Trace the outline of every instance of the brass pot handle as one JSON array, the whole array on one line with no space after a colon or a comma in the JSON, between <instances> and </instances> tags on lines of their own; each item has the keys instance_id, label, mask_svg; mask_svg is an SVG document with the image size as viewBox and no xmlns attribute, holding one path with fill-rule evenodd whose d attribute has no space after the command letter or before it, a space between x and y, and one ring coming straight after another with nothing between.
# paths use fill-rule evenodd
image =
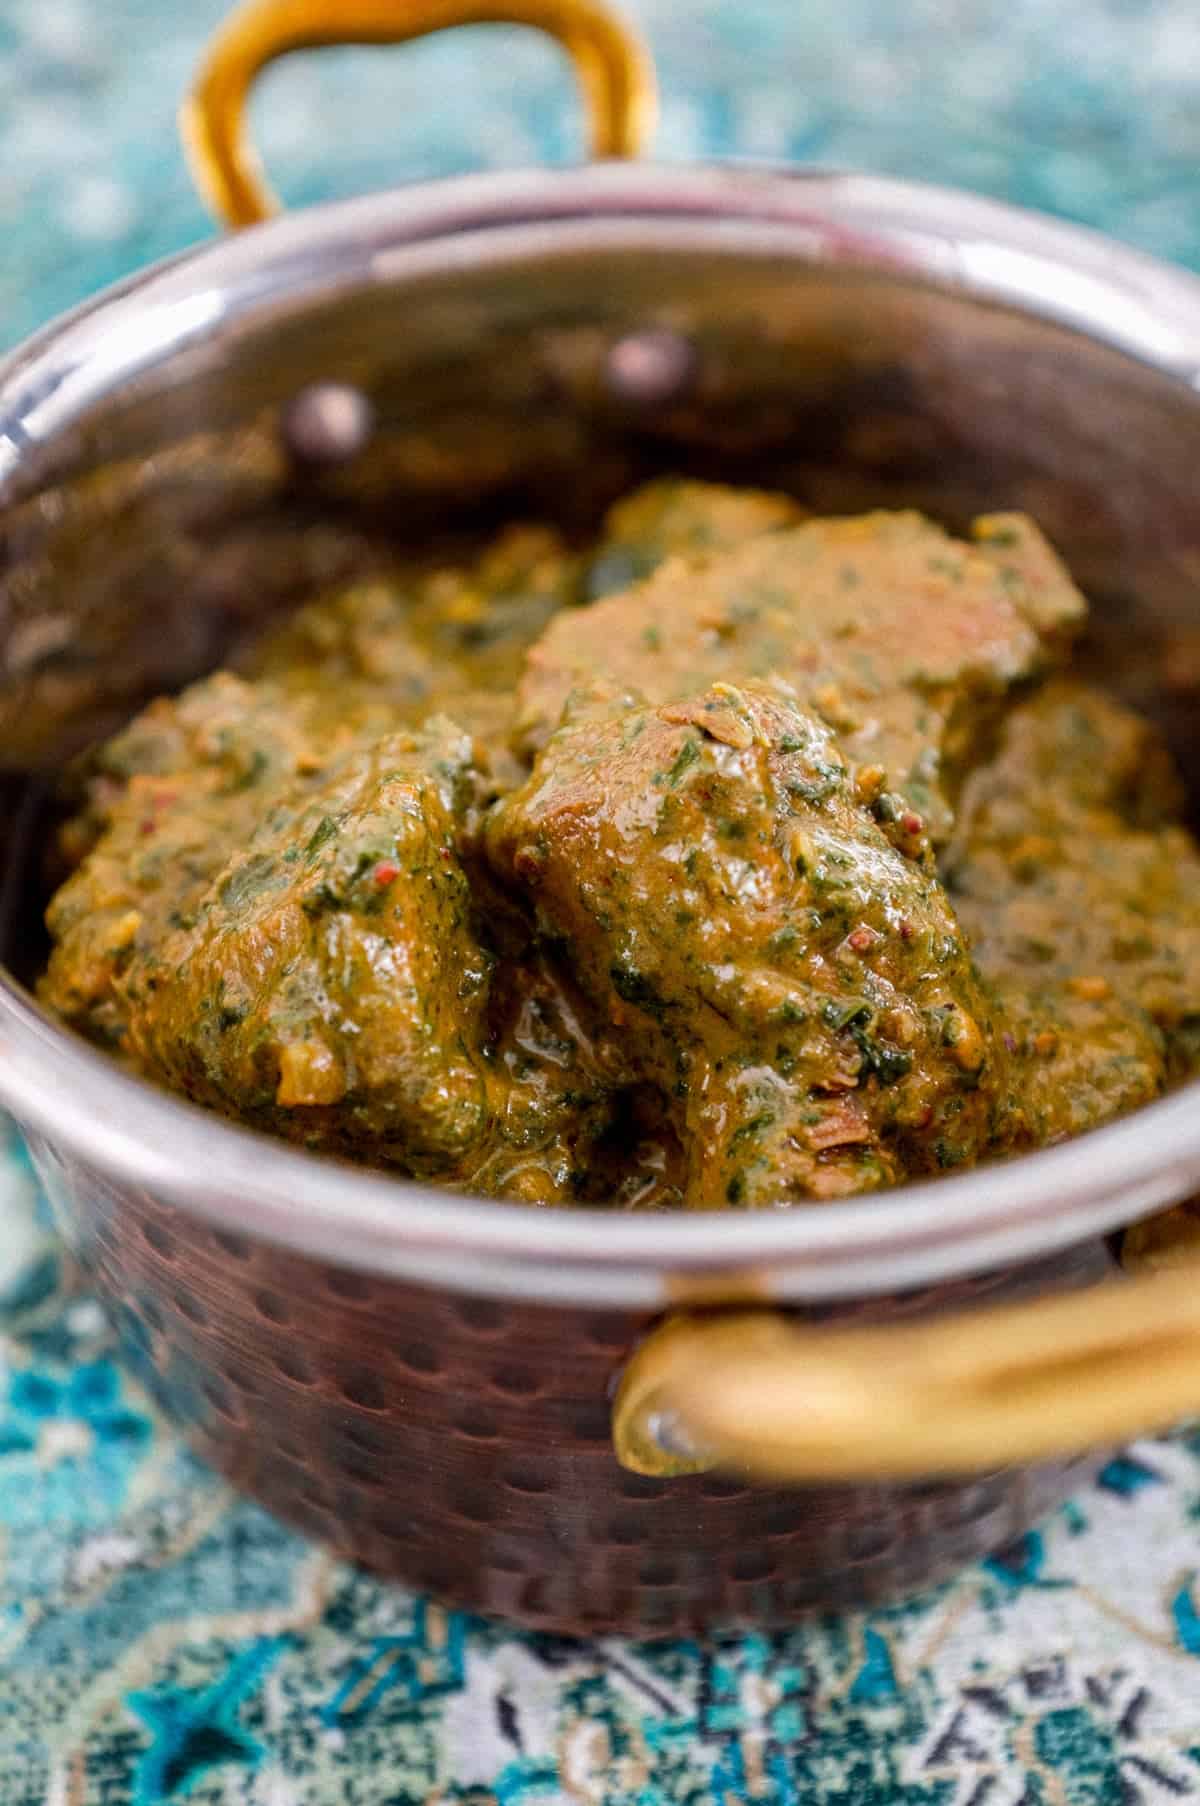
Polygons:
<instances>
[{"instance_id":1,"label":"brass pot handle","mask_svg":"<svg viewBox=\"0 0 1200 1806\"><path fill-rule=\"evenodd\" d=\"M634 1354L618 1389L613 1412L613 1444L621 1463L636 1472L667 1477L720 1465L769 1482L902 1480L973 1473L1078 1452L1167 1427L1200 1409L1200 1264L1038 1300L917 1323L859 1328L805 1326L769 1310L674 1315L653 1332Z\"/></svg>"},{"instance_id":2,"label":"brass pot handle","mask_svg":"<svg viewBox=\"0 0 1200 1806\"><path fill-rule=\"evenodd\" d=\"M229 227L241 227L264 219L279 209L246 128L246 103L255 78L268 63L294 50L342 44L375 44L401 42L460 25L489 22L528 25L549 34L564 47L573 64L589 113L591 154L597 158L637 156L650 141L657 115L656 81L649 53L633 29L598 0L243 0L215 35L181 110L180 128L195 182L211 211Z\"/></svg>"}]
</instances>

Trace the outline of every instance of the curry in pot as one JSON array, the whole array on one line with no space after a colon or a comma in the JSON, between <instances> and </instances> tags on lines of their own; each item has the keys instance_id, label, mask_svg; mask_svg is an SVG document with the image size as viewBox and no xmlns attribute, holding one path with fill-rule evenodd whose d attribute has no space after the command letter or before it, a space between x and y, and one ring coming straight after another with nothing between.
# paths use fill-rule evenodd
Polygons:
<instances>
[{"instance_id":1,"label":"curry in pot","mask_svg":"<svg viewBox=\"0 0 1200 1806\"><path fill-rule=\"evenodd\" d=\"M584 554L541 527L510 528L471 566L413 565L313 601L261 647L248 673L220 673L152 706L86 762L81 804L62 836L71 871L47 913L54 946L41 994L58 1015L146 1077L205 1106L313 1149L500 1198L638 1208L764 1207L843 1197L1052 1143L1133 1109L1200 1067L1200 864L1169 758L1150 725L1068 671L1087 605L1038 529L1023 516L985 517L960 541L912 512L811 520L785 497L691 482L656 482L621 501Z\"/></svg>"}]
</instances>

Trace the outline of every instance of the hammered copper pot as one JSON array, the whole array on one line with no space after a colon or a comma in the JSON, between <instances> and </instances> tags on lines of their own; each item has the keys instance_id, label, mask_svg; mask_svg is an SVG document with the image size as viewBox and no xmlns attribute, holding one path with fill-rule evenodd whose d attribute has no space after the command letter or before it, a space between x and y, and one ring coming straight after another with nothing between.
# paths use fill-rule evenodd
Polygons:
<instances>
[{"instance_id":1,"label":"hammered copper pot","mask_svg":"<svg viewBox=\"0 0 1200 1806\"><path fill-rule=\"evenodd\" d=\"M120 1319L134 1361L198 1447L242 1488L356 1559L469 1607L547 1629L667 1634L874 1600L923 1586L1016 1537L1089 1471L1087 1448L1200 1407L1200 1287L1167 1275L1076 1293L1109 1272L1108 1233L1194 1190L1200 1177L1200 1088L1193 1084L1131 1119L1037 1156L856 1203L710 1218L545 1211L465 1199L301 1155L148 1089L50 1023L22 987L38 961L39 801L68 752L152 694L236 654L265 618L326 582L368 572L403 543L472 534L513 513L549 514L584 532L621 488L662 468L784 487L823 511L911 503L953 524L999 506L1033 511L1068 557L1096 609L1088 658L1127 696L1160 718L1190 779L1200 780L1195 691L1170 687L1169 645L1196 629L1200 564L1200 283L1089 235L975 199L861 176L613 164L563 173L463 179L308 211L176 258L58 322L0 368L0 749L9 798L8 975L0 977L0 1099L20 1120L66 1233ZM625 120L608 149L628 148L640 66L594 7L536 9L587 26L592 104ZM259 193L242 166L242 218Z\"/></svg>"}]
</instances>

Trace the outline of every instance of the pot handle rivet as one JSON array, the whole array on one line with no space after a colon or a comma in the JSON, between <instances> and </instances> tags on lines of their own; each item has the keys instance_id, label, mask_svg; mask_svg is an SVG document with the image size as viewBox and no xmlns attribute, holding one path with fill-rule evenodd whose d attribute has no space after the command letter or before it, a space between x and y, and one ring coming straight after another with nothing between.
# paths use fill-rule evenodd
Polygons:
<instances>
[{"instance_id":1,"label":"pot handle rivet","mask_svg":"<svg viewBox=\"0 0 1200 1806\"><path fill-rule=\"evenodd\" d=\"M370 400L353 386L332 382L311 384L298 393L284 411L281 422L281 433L285 447L298 463L308 465L335 465L349 461L363 450L370 439L374 423L374 413Z\"/></svg>"},{"instance_id":2,"label":"pot handle rivet","mask_svg":"<svg viewBox=\"0 0 1200 1806\"><path fill-rule=\"evenodd\" d=\"M651 327L623 336L611 346L605 359L604 374L610 393L628 405L642 407L666 405L681 400L692 387L697 373L698 361L695 345L682 334L665 327Z\"/></svg>"}]
</instances>

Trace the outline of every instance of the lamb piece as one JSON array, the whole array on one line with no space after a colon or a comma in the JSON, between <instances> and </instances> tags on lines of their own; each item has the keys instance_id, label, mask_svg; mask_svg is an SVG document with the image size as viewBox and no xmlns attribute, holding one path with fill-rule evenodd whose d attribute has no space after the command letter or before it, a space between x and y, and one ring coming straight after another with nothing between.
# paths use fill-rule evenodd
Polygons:
<instances>
[{"instance_id":1,"label":"lamb piece","mask_svg":"<svg viewBox=\"0 0 1200 1806\"><path fill-rule=\"evenodd\" d=\"M983 975L996 995L1011 1042L1030 1140L1039 1145L1081 1132L1151 1100L1172 1080L1200 1067L1200 850L1187 830L1170 819L1182 794L1168 754L1152 726L1107 695L1063 677L1012 709L994 761L973 773L963 790L961 827L943 860L946 883Z\"/></svg>"},{"instance_id":2,"label":"lamb piece","mask_svg":"<svg viewBox=\"0 0 1200 1806\"><path fill-rule=\"evenodd\" d=\"M531 897L541 931L622 1041L630 1079L652 1084L664 1100L687 1159L685 1203L694 1208L773 1205L862 1191L977 1158L1002 1136L1007 1100L1006 1063L955 919L932 870L928 843L913 820L895 820L873 781L850 772L828 728L780 689L718 684L689 701L658 705L597 698L552 735L526 784L496 805L485 836L496 873Z\"/></svg>"},{"instance_id":3,"label":"lamb piece","mask_svg":"<svg viewBox=\"0 0 1200 1806\"><path fill-rule=\"evenodd\" d=\"M798 522L804 511L791 498L770 492L692 480L667 478L650 482L618 501L608 512L598 549L584 571L583 590L588 601L626 589L649 575L670 556L694 558L725 550L756 535Z\"/></svg>"},{"instance_id":4,"label":"lamb piece","mask_svg":"<svg viewBox=\"0 0 1200 1806\"><path fill-rule=\"evenodd\" d=\"M582 1006L516 922L504 929L501 901L482 891L478 912L465 875L479 805L494 788L473 742L445 719L418 735L392 730L386 704L344 714L332 695L292 693L221 674L151 708L94 757L87 812L69 827L76 869L47 914L55 945L42 986L43 999L68 1022L117 1051L133 1069L229 1115L325 1150L385 1163L484 1191L542 1204L574 1198L591 1142L609 1129L611 1051L590 1036ZM486 948L475 918L486 910L491 931Z\"/></svg>"},{"instance_id":5,"label":"lamb piece","mask_svg":"<svg viewBox=\"0 0 1200 1806\"><path fill-rule=\"evenodd\" d=\"M126 1011L114 978L116 965L127 962L134 940L148 952L187 915L230 856L244 846L279 793L295 783L319 784L328 765L392 726L390 710L369 706L342 706L328 693L293 698L272 684L253 685L222 672L171 698L158 699L113 739L92 752L74 777L80 805L59 836L62 862L75 874L52 901L47 920L57 943L47 978L51 1002L72 1024L109 1046L122 1046Z\"/></svg>"},{"instance_id":6,"label":"lamb piece","mask_svg":"<svg viewBox=\"0 0 1200 1806\"><path fill-rule=\"evenodd\" d=\"M107 1008L125 1052L141 1071L193 1099L313 1147L363 1155L428 1173L453 1173L485 1132L486 1104L482 1050L490 961L473 929L471 894L456 851L460 826L480 787L470 741L448 722L436 722L420 735L392 734L333 757L310 755L321 770L260 792L254 827L243 838L229 831L237 808L201 765L183 791L133 782L106 835L56 900L49 918L57 943L45 983L45 999L66 1016Z\"/></svg>"},{"instance_id":7,"label":"lamb piece","mask_svg":"<svg viewBox=\"0 0 1200 1806\"><path fill-rule=\"evenodd\" d=\"M1019 516L991 517L976 525L977 545L956 541L914 512L811 521L752 537L697 564L673 558L644 583L586 609L556 617L529 652L519 693L516 746L526 756L546 743L574 689L598 679L655 703L696 695L715 681L745 682L780 676L837 734L851 762L882 771L884 783L924 816L936 842L949 836L954 791L992 724L992 704L1058 653L1085 618L1084 600L1033 525Z\"/></svg>"}]
</instances>

